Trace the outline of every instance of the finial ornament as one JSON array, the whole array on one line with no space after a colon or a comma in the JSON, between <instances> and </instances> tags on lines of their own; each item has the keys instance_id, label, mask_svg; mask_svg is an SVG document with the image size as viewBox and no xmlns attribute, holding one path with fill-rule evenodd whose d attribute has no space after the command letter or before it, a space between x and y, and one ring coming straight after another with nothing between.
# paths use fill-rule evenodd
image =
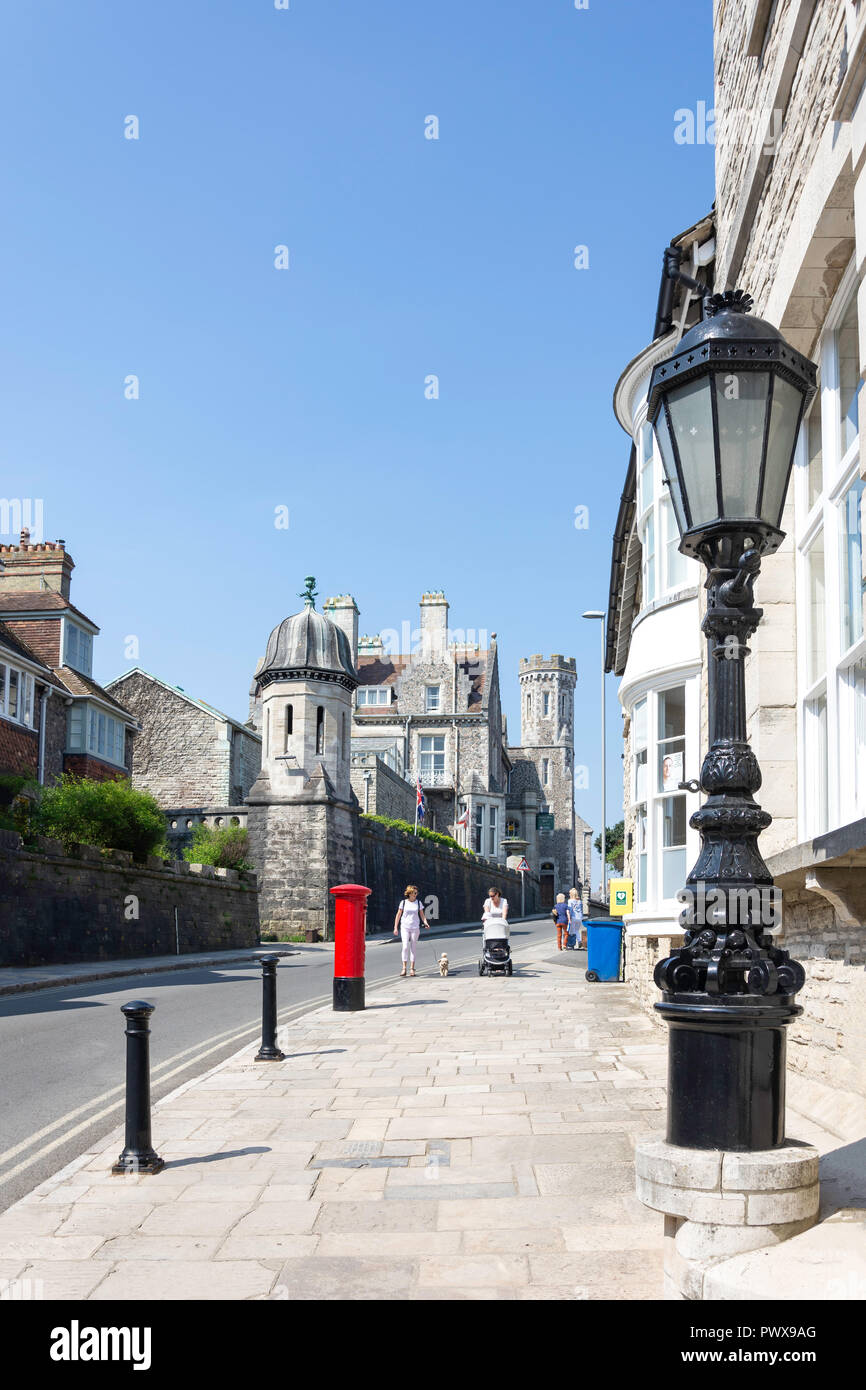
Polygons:
<instances>
[{"instance_id":1,"label":"finial ornament","mask_svg":"<svg viewBox=\"0 0 866 1390\"><path fill-rule=\"evenodd\" d=\"M317 594L315 587L315 577L309 576L305 578L305 589L300 595L305 601L305 605L311 608L315 608L315 598Z\"/></svg>"},{"instance_id":2,"label":"finial ornament","mask_svg":"<svg viewBox=\"0 0 866 1390\"><path fill-rule=\"evenodd\" d=\"M711 296L706 301L704 309L708 318L724 310L728 310L739 313L749 313L753 306L753 298L746 292L739 289L725 291Z\"/></svg>"}]
</instances>

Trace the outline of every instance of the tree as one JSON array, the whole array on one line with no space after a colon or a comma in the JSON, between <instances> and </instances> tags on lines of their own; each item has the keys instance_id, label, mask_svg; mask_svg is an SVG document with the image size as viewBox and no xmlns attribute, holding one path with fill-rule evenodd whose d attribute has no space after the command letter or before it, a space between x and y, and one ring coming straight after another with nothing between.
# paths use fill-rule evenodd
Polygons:
<instances>
[{"instance_id":1,"label":"tree","mask_svg":"<svg viewBox=\"0 0 866 1390\"><path fill-rule=\"evenodd\" d=\"M613 826L606 828L606 847L607 864L618 873L622 873L624 861L624 822L620 821ZM597 851L601 854L601 835L599 834L594 841L594 845Z\"/></svg>"}]
</instances>

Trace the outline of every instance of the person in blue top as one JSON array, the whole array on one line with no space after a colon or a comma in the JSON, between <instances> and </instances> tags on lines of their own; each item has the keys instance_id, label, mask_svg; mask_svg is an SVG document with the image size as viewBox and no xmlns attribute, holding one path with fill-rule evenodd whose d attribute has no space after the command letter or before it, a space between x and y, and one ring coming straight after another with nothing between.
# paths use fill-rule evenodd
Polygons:
<instances>
[{"instance_id":1,"label":"person in blue top","mask_svg":"<svg viewBox=\"0 0 866 1390\"><path fill-rule=\"evenodd\" d=\"M582 903L577 888L571 888L567 905L568 917L568 930L567 949L581 948L583 929L583 916Z\"/></svg>"},{"instance_id":2,"label":"person in blue top","mask_svg":"<svg viewBox=\"0 0 866 1390\"><path fill-rule=\"evenodd\" d=\"M563 936L567 937L568 929L568 910L564 893L558 893L555 907L553 910L553 914L557 929L557 943L559 951L563 949Z\"/></svg>"}]
</instances>

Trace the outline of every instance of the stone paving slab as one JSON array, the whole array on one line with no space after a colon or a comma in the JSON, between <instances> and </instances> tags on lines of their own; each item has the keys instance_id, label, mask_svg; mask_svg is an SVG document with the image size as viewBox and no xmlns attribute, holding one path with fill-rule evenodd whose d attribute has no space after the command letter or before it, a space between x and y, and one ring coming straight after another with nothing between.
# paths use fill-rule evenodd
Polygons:
<instances>
[{"instance_id":1,"label":"stone paving slab","mask_svg":"<svg viewBox=\"0 0 866 1390\"><path fill-rule=\"evenodd\" d=\"M662 1297L662 1221L633 1195L635 1143L663 1134L665 1038L629 999L624 986L589 984L541 943L515 953L515 976L483 980L469 974L396 981L363 1013L340 1015L318 1008L278 1030L285 1062L254 1064L255 1043L153 1108L153 1140L167 1167L157 1176L112 1177L109 1170L123 1144L120 1130L0 1215L0 1278L40 1280L45 1299L554 1300L653 1299Z\"/></svg>"}]
</instances>

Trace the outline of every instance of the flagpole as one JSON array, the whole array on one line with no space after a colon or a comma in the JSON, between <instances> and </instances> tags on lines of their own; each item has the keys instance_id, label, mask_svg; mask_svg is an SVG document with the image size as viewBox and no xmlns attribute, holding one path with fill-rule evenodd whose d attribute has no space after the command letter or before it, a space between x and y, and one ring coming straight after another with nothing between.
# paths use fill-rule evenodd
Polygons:
<instances>
[{"instance_id":1,"label":"flagpole","mask_svg":"<svg viewBox=\"0 0 866 1390\"><path fill-rule=\"evenodd\" d=\"M413 834L417 835L418 819L418 812L419 808L418 806L417 795L416 798L415 817Z\"/></svg>"}]
</instances>

